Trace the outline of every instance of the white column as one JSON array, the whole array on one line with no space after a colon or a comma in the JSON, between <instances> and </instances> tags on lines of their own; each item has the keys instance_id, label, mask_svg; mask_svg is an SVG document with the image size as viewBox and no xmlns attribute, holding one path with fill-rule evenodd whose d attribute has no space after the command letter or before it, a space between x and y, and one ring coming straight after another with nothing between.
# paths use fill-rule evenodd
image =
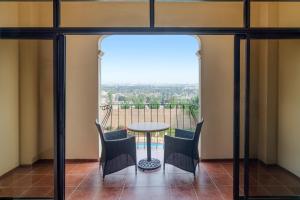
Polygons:
<instances>
[{"instance_id":1,"label":"white column","mask_svg":"<svg viewBox=\"0 0 300 200\"><path fill-rule=\"evenodd\" d=\"M201 78L202 74L201 59L201 51L200 49L196 52L197 58L198 56L199 74L199 78L198 76L199 80L198 78L199 82L199 95L198 93L199 99L199 120L201 120L202 116L202 83Z\"/></svg>"},{"instance_id":2,"label":"white column","mask_svg":"<svg viewBox=\"0 0 300 200\"><path fill-rule=\"evenodd\" d=\"M101 112L100 108L101 102L101 67L102 57L104 54L104 52L100 50L98 52L98 88L97 86L98 90L98 117L99 123L101 118L100 116Z\"/></svg>"}]
</instances>

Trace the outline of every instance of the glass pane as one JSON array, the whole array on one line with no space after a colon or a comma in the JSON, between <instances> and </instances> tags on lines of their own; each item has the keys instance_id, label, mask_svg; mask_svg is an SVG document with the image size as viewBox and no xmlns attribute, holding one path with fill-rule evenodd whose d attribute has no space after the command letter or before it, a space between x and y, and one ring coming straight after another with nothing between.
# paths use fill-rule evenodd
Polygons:
<instances>
[{"instance_id":1,"label":"glass pane","mask_svg":"<svg viewBox=\"0 0 300 200\"><path fill-rule=\"evenodd\" d=\"M0 1L0 27L52 27L52 1L40 2L27 2L9 1L11 2L5 1Z\"/></svg>"},{"instance_id":2,"label":"glass pane","mask_svg":"<svg viewBox=\"0 0 300 200\"><path fill-rule=\"evenodd\" d=\"M68 1L62 2L61 22L62 26L67 27L76 27L74 26L83 27L140 27L149 26L149 8L148 1L111 1L106 1L72 1L74 2Z\"/></svg>"},{"instance_id":3,"label":"glass pane","mask_svg":"<svg viewBox=\"0 0 300 200\"><path fill-rule=\"evenodd\" d=\"M242 2L184 2L172 2L165 0L161 0L156 3L156 26L165 27L173 27L177 26L184 27L241 27L243 24L243 6Z\"/></svg>"},{"instance_id":4,"label":"glass pane","mask_svg":"<svg viewBox=\"0 0 300 200\"><path fill-rule=\"evenodd\" d=\"M249 178L250 182L249 193L250 196L295 196L300 195L300 160L298 155L300 151L298 141L300 137L299 131L298 120L300 115L299 106L300 97L296 86L300 80L299 62L300 40L256 40L251 43L252 53L251 59L252 65L251 103L250 136L250 174Z\"/></svg>"},{"instance_id":5,"label":"glass pane","mask_svg":"<svg viewBox=\"0 0 300 200\"><path fill-rule=\"evenodd\" d=\"M52 78L52 41L22 40L0 40L0 93L1 93L0 106L0 197L25 198L53 198L53 114L52 85L50 81Z\"/></svg>"},{"instance_id":6,"label":"glass pane","mask_svg":"<svg viewBox=\"0 0 300 200\"><path fill-rule=\"evenodd\" d=\"M300 16L299 12L300 6L300 2L252 2L251 5L251 26L254 27L300 27Z\"/></svg>"}]
</instances>

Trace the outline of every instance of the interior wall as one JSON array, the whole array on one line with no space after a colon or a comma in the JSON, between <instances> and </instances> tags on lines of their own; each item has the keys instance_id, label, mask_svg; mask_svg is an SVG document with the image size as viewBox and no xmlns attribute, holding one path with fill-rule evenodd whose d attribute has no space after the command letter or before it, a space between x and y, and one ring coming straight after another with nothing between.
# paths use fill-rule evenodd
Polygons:
<instances>
[{"instance_id":1,"label":"interior wall","mask_svg":"<svg viewBox=\"0 0 300 200\"><path fill-rule=\"evenodd\" d=\"M0 176L6 173L19 165L19 99L19 89L18 76L19 78L18 65L19 59L18 55L19 51L18 46L18 41L14 40L0 40L0 110ZM16 26L18 25L18 8L16 4L9 4L0 2L0 26L7 26L11 25Z\"/></svg>"},{"instance_id":2,"label":"interior wall","mask_svg":"<svg viewBox=\"0 0 300 200\"><path fill-rule=\"evenodd\" d=\"M62 2L61 7L62 13L61 11L62 26L73 27L79 26L86 27L88 26L93 27L112 27L116 26L123 27L138 27L149 26L149 3L142 1L138 2L138 1L111 2L107 1L108 2Z\"/></svg>"},{"instance_id":3,"label":"interior wall","mask_svg":"<svg viewBox=\"0 0 300 200\"><path fill-rule=\"evenodd\" d=\"M19 16L18 3L14 2L0 2L0 27L17 27L19 24Z\"/></svg>"},{"instance_id":4,"label":"interior wall","mask_svg":"<svg viewBox=\"0 0 300 200\"><path fill-rule=\"evenodd\" d=\"M285 40L279 42L279 79L278 112L278 164L292 172L298 176L300 176L300 160L299 156L300 148L299 144L300 136L299 128L300 110L300 97L299 93L300 75L300 60L299 56L300 50L300 40Z\"/></svg>"},{"instance_id":5,"label":"interior wall","mask_svg":"<svg viewBox=\"0 0 300 200\"><path fill-rule=\"evenodd\" d=\"M19 165L19 80L18 82L19 74L19 56L18 41L14 40L0 40L0 91L1 95L0 102L0 164L0 176L11 170Z\"/></svg>"},{"instance_id":6,"label":"interior wall","mask_svg":"<svg viewBox=\"0 0 300 200\"><path fill-rule=\"evenodd\" d=\"M278 108L278 164L287 169L298 176L300 176L300 160L298 155L300 151L300 148L298 142L300 138L298 122L300 112L299 97L299 93L297 87L300 81L299 70L300 65L299 54L300 50L299 45L300 44L299 40L279 40L278 56L279 54L278 61ZM289 2L284 4L280 4L278 17L280 26L299 26L300 13L298 11L300 7L300 3L294 2Z\"/></svg>"},{"instance_id":7,"label":"interior wall","mask_svg":"<svg viewBox=\"0 0 300 200\"><path fill-rule=\"evenodd\" d=\"M67 74L66 89L67 93L66 98L66 155L68 159L99 159L99 147L98 134L95 125L95 121L97 117L98 109L98 45L99 36L67 36Z\"/></svg>"},{"instance_id":8,"label":"interior wall","mask_svg":"<svg viewBox=\"0 0 300 200\"><path fill-rule=\"evenodd\" d=\"M243 2L203 2L204 1L196 2L169 2L157 1L155 7L156 10L155 15L155 20L156 26L163 27L214 27L243 27Z\"/></svg>"},{"instance_id":9,"label":"interior wall","mask_svg":"<svg viewBox=\"0 0 300 200\"><path fill-rule=\"evenodd\" d=\"M233 115L233 36L201 36L202 48L202 111L205 122L202 130L201 143L201 158L205 159L232 158L233 121L232 123Z\"/></svg>"},{"instance_id":10,"label":"interior wall","mask_svg":"<svg viewBox=\"0 0 300 200\"><path fill-rule=\"evenodd\" d=\"M46 41L44 40L38 42L38 48L39 78L39 109L38 107L39 115L39 126L38 149L39 159L52 159L54 154L54 112L53 89L53 44L51 40Z\"/></svg>"},{"instance_id":11,"label":"interior wall","mask_svg":"<svg viewBox=\"0 0 300 200\"><path fill-rule=\"evenodd\" d=\"M38 92L39 83L38 78L39 77L38 70L38 41L30 40L20 40L19 43L19 93L20 96L19 99L20 113L19 111L20 127L19 135L20 139L19 141L20 149L20 164L24 165L28 165L34 163L38 158L38 136L39 122L38 107L39 103Z\"/></svg>"}]
</instances>

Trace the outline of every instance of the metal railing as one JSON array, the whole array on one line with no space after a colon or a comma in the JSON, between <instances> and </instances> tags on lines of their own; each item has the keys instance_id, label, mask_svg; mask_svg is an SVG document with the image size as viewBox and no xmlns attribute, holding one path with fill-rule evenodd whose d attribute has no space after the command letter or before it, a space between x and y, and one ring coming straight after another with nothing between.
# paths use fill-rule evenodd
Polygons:
<instances>
[{"instance_id":1,"label":"metal railing","mask_svg":"<svg viewBox=\"0 0 300 200\"><path fill-rule=\"evenodd\" d=\"M108 104L100 106L100 114L101 124L104 129L108 131L116 130L126 128L129 124L139 122L162 122L168 124L170 127L168 131L163 132L155 134L156 138L156 148L162 141L163 135L166 134L173 135L175 128L178 128L188 130L194 130L198 121L199 106L195 104L183 104L179 103L175 104L139 104L121 103L119 104ZM135 133L137 137L138 142L142 142L145 147L145 137L140 135L140 133Z\"/></svg>"}]
</instances>

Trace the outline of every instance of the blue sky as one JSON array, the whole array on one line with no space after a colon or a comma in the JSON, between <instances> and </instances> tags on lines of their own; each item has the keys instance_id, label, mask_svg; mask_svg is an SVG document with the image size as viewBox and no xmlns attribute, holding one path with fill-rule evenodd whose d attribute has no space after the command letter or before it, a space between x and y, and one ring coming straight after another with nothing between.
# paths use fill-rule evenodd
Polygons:
<instances>
[{"instance_id":1,"label":"blue sky","mask_svg":"<svg viewBox=\"0 0 300 200\"><path fill-rule=\"evenodd\" d=\"M144 35L132 35L128 36L124 35L122 36L109 36L102 41L102 50L105 54L102 58L102 64L101 68L102 72L102 84L124 84L128 83L133 84L175 84L188 83L186 84L198 83L198 59L195 54L198 49L198 43L194 37L190 36L178 36L170 35L166 36Z\"/></svg>"}]
</instances>

